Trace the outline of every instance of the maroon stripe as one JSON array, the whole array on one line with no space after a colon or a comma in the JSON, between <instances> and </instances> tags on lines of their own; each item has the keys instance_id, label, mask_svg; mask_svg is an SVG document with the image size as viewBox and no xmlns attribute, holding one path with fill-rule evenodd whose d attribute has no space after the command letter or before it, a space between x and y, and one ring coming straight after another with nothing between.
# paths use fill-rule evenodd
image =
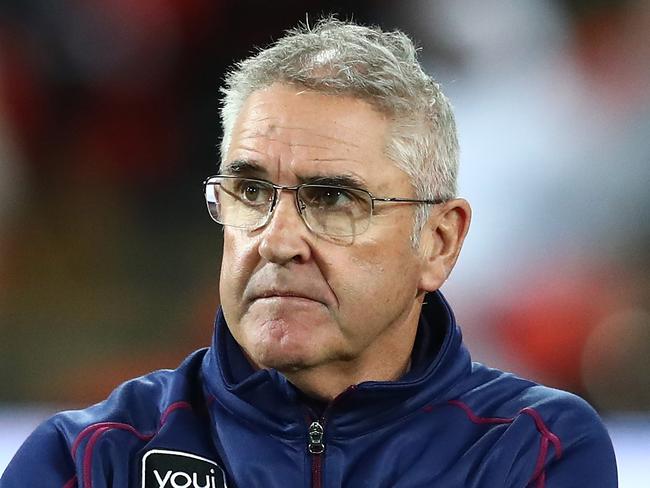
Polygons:
<instances>
[{"instance_id":1,"label":"maroon stripe","mask_svg":"<svg viewBox=\"0 0 650 488\"><path fill-rule=\"evenodd\" d=\"M187 409L192 410L191 404L185 401L180 401L173 403L165 410L161 416L160 423L161 428L165 423L169 414L178 409Z\"/></svg>"},{"instance_id":2,"label":"maroon stripe","mask_svg":"<svg viewBox=\"0 0 650 488\"><path fill-rule=\"evenodd\" d=\"M159 428L155 432L148 434L143 434L130 424L115 422L101 422L89 425L80 432L74 442L71 448L72 459L75 459L80 445L84 439L91 436L85 448L82 465L84 486L87 488L92 488L92 478L91 473L93 449L100 436L110 430L116 429L130 432L141 440L148 441L155 436L166 422L170 414L176 410L181 409L187 409L192 410L192 406L188 402L182 401L178 401L168 406L161 415L160 424ZM67 482L64 488L75 488L77 481L76 476Z\"/></svg>"},{"instance_id":3,"label":"maroon stripe","mask_svg":"<svg viewBox=\"0 0 650 488\"><path fill-rule=\"evenodd\" d=\"M550 431L537 411L532 408L528 407L521 410L533 418L537 428L541 435L540 448L535 470L531 478L531 483L537 479L537 488L544 488L546 478L545 465L549 443L553 444L555 452L555 459L558 460L562 457L562 446L559 437Z\"/></svg>"},{"instance_id":4,"label":"maroon stripe","mask_svg":"<svg viewBox=\"0 0 650 488\"><path fill-rule=\"evenodd\" d=\"M536 481L536 488L544 488L546 479L545 466L546 458L548 453L549 443L552 444L555 451L555 459L560 459L562 455L562 446L560 438L549 429L538 412L534 409L530 407L525 407L517 413L519 414L526 414L533 418L537 429L541 436L540 443L540 449L533 474L530 479L530 484ZM462 409L473 423L480 424L508 424L513 422L515 417L508 418L496 417L482 417L475 414L468 405L463 402L456 400L450 400L448 403Z\"/></svg>"},{"instance_id":5,"label":"maroon stripe","mask_svg":"<svg viewBox=\"0 0 650 488\"><path fill-rule=\"evenodd\" d=\"M72 457L75 458L78 447L84 439L98 429L115 424L114 422L100 422L98 423L92 424L83 429L78 435L73 444L71 450ZM162 426L166 421L169 414L173 411L180 408L186 408L191 410L193 408L188 402L180 401L171 404L161 415L160 425ZM121 424L125 426L130 424Z\"/></svg>"},{"instance_id":6,"label":"maroon stripe","mask_svg":"<svg viewBox=\"0 0 650 488\"><path fill-rule=\"evenodd\" d=\"M82 473L84 485L85 488L91 488L92 484L91 468L92 456L92 452L99 436L110 429L109 427L103 427L95 430L91 436L86 446L84 454L83 463L83 469Z\"/></svg>"},{"instance_id":7,"label":"maroon stripe","mask_svg":"<svg viewBox=\"0 0 650 488\"><path fill-rule=\"evenodd\" d=\"M544 470L541 474L540 478L538 480L537 487L535 488L545 488L546 475Z\"/></svg>"},{"instance_id":8,"label":"maroon stripe","mask_svg":"<svg viewBox=\"0 0 650 488\"><path fill-rule=\"evenodd\" d=\"M555 451L555 455L556 459L560 459L562 455L563 450L562 445L560 438L556 435L548 428L538 412L534 408L527 407L521 411L531 416L534 420L537 428L540 433L545 437L553 444Z\"/></svg>"},{"instance_id":9,"label":"maroon stripe","mask_svg":"<svg viewBox=\"0 0 650 488\"><path fill-rule=\"evenodd\" d=\"M75 474L73 477L64 484L63 488L77 488L77 477Z\"/></svg>"},{"instance_id":10,"label":"maroon stripe","mask_svg":"<svg viewBox=\"0 0 650 488\"><path fill-rule=\"evenodd\" d=\"M322 454L312 454L312 488L321 488L322 476Z\"/></svg>"},{"instance_id":11,"label":"maroon stripe","mask_svg":"<svg viewBox=\"0 0 650 488\"><path fill-rule=\"evenodd\" d=\"M104 423L110 425L105 425L95 430L91 436L85 448L83 462L83 470L84 488L92 488L91 471L93 450L96 443L105 432L115 429L123 430L133 434L141 440L147 441L154 437L155 433L149 434L142 434L129 424L115 423Z\"/></svg>"},{"instance_id":12,"label":"maroon stripe","mask_svg":"<svg viewBox=\"0 0 650 488\"><path fill-rule=\"evenodd\" d=\"M109 422L101 422L103 423L98 423L90 425L85 428L79 433L72 446L71 451L72 458L75 459L78 448L81 443L87 436L91 434L96 430L106 425Z\"/></svg>"},{"instance_id":13,"label":"maroon stripe","mask_svg":"<svg viewBox=\"0 0 650 488\"><path fill-rule=\"evenodd\" d=\"M543 488L544 484L541 482L544 471L544 467L546 458L548 451L548 446L549 442L546 437L542 436L540 443L540 449L535 468L530 480L529 484L538 479L538 487Z\"/></svg>"},{"instance_id":14,"label":"maroon stripe","mask_svg":"<svg viewBox=\"0 0 650 488\"><path fill-rule=\"evenodd\" d=\"M514 422L514 417L510 418L492 417L481 417L474 414L474 413L468 405L460 401L456 400L452 400L447 403L456 406L462 409L473 423L480 424L508 424Z\"/></svg>"}]
</instances>

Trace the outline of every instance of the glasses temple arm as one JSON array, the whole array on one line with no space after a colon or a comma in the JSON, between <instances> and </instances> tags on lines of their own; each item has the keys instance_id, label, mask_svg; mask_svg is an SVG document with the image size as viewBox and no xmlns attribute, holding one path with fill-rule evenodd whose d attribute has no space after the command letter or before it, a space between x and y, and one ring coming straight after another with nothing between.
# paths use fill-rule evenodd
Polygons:
<instances>
[{"instance_id":1,"label":"glasses temple arm","mask_svg":"<svg viewBox=\"0 0 650 488\"><path fill-rule=\"evenodd\" d=\"M445 201L442 199L429 200L401 198L397 197L387 197L383 198L379 197L371 197L373 201L385 202L410 203L435 204L439 204Z\"/></svg>"}]
</instances>

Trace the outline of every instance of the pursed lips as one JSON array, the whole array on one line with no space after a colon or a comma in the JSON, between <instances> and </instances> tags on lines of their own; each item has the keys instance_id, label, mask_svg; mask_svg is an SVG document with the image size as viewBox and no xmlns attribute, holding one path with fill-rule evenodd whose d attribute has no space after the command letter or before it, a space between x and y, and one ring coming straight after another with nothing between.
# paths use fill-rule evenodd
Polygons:
<instances>
[{"instance_id":1,"label":"pursed lips","mask_svg":"<svg viewBox=\"0 0 650 488\"><path fill-rule=\"evenodd\" d=\"M323 300L302 291L301 292L292 290L277 290L271 289L254 293L251 301L253 302L260 299L283 298L307 300L325 304Z\"/></svg>"}]
</instances>

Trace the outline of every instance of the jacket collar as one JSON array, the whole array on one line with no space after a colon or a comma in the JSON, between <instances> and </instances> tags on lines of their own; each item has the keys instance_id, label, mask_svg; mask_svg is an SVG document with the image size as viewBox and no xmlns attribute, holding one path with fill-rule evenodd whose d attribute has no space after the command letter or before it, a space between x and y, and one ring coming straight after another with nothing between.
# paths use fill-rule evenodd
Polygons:
<instances>
[{"instance_id":1,"label":"jacket collar","mask_svg":"<svg viewBox=\"0 0 650 488\"><path fill-rule=\"evenodd\" d=\"M412 369L398 381L390 382L369 381L353 386L332 402L327 410L328 429L336 429L339 435L356 435L376 428L384 423L409 414L419 408L445 401L451 388L471 373L471 359L463 344L460 330L456 324L451 308L440 291L426 295L422 310L412 357ZM269 431L290 436L302 436L311 413L301 400L302 394L277 370L254 370L231 335L220 308L215 323L212 346L205 357L202 372L207 395L223 408Z\"/></svg>"}]
</instances>

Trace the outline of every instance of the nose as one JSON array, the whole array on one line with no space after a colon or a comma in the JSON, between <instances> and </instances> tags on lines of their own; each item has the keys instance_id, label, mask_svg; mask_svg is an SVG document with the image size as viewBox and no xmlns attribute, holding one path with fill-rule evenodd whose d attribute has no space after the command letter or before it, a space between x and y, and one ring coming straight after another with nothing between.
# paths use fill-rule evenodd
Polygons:
<instances>
[{"instance_id":1,"label":"nose","mask_svg":"<svg viewBox=\"0 0 650 488\"><path fill-rule=\"evenodd\" d=\"M268 223L262 230L260 237L259 250L260 256L266 260L278 264L284 264L291 261L298 262L305 262L311 258L310 232L301 217L296 206L295 192L289 191L279 191L275 207Z\"/></svg>"}]
</instances>

